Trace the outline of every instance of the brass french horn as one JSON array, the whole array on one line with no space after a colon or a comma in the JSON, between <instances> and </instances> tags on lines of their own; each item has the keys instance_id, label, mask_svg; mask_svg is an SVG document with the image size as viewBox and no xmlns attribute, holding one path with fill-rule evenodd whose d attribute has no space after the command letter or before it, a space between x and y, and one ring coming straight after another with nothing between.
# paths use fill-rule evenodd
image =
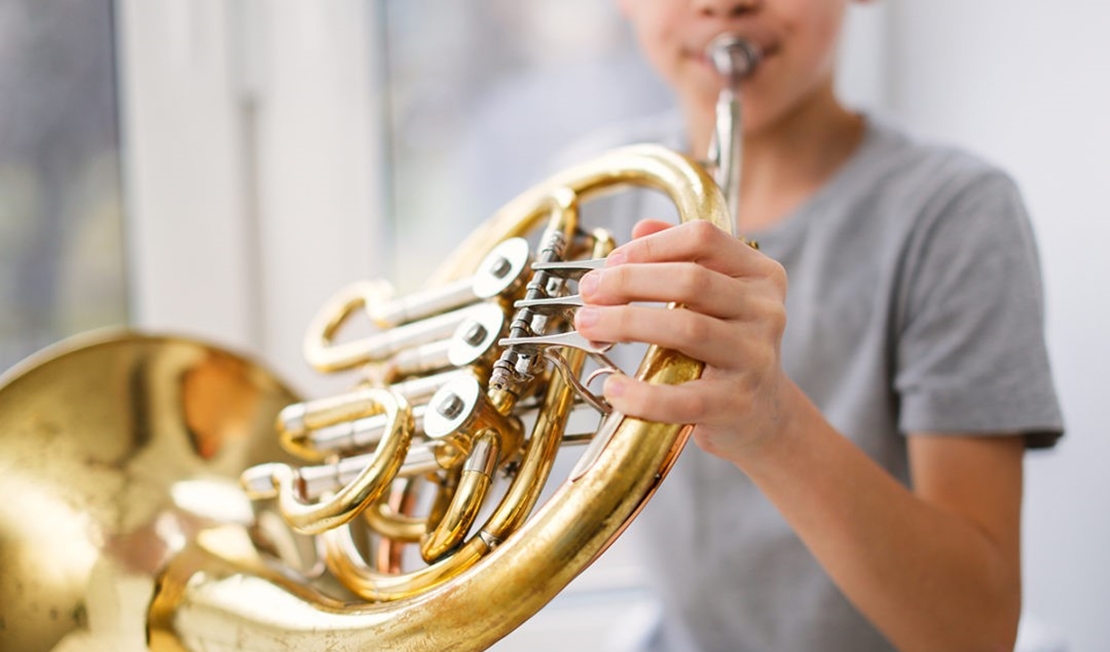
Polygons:
<instances>
[{"instance_id":1,"label":"brass french horn","mask_svg":"<svg viewBox=\"0 0 1110 652\"><path fill-rule=\"evenodd\" d=\"M395 299L381 282L359 282L339 292L307 329L306 356L320 371L359 369L361 383L341 396L301 401L263 368L242 356L200 341L126 333L97 333L61 343L0 376L0 649L6 652L308 650L348 651L380 649L436 652L487 649L538 611L610 545L655 491L685 443L688 426L644 422L615 413L588 389L593 375L616 372L601 345L583 340L572 328L576 282L615 246L609 234L578 225L579 203L622 184L655 187L671 197L682 220L704 219L732 231L739 160L738 83L759 57L745 42L729 39L715 44L711 54L730 82L720 97L718 133L707 165L661 147L644 145L620 149L555 176L518 197L487 221L436 273L425 292ZM674 352L650 346L636 375L652 383L680 383L698 377L702 364ZM541 506L540 495L562 443L586 446L573 471ZM351 341L338 337L347 321L365 315L375 324L373 334ZM595 410L596 433L572 434L566 424L583 410Z\"/></svg>"}]
</instances>

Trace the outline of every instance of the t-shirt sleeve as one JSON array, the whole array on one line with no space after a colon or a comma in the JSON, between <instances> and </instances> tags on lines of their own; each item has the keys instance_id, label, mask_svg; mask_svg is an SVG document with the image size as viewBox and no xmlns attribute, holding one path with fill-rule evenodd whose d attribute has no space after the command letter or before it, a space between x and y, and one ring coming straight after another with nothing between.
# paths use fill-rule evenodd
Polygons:
<instances>
[{"instance_id":1,"label":"t-shirt sleeve","mask_svg":"<svg viewBox=\"0 0 1110 652\"><path fill-rule=\"evenodd\" d=\"M1031 226L1018 190L1008 176L993 172L979 174L940 197L919 223L905 251L903 295L896 351L895 387L901 402L900 428L905 432L964 433L1023 433L1030 447L1052 446L1064 430L1051 374L1044 332L1043 295L1039 264Z\"/></svg>"}]
</instances>

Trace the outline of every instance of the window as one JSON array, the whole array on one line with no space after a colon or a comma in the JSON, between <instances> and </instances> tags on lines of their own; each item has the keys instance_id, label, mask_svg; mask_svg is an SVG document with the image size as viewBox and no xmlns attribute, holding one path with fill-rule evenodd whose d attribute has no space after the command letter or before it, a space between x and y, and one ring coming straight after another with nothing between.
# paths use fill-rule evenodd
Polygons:
<instances>
[{"instance_id":1,"label":"window","mask_svg":"<svg viewBox=\"0 0 1110 652\"><path fill-rule=\"evenodd\" d=\"M394 267L402 287L415 287L450 249L501 205L556 170L552 163L562 148L589 133L622 120L661 112L672 105L668 92L637 55L627 26L613 3L586 0L381 0L387 105L385 129L390 142L386 156L392 199L384 214L392 220Z\"/></svg>"},{"instance_id":2,"label":"window","mask_svg":"<svg viewBox=\"0 0 1110 652\"><path fill-rule=\"evenodd\" d=\"M112 4L111 0L89 0L75 3L37 0L10 0L0 5L0 307L0 369L5 369L32 352L59 339L87 329L124 323L127 317Z\"/></svg>"}]
</instances>

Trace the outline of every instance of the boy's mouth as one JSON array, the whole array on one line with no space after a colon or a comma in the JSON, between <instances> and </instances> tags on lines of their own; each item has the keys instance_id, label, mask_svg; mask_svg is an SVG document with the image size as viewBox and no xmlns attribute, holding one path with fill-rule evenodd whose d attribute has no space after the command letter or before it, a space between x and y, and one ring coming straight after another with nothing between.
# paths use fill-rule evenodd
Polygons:
<instances>
[{"instance_id":1,"label":"boy's mouth","mask_svg":"<svg viewBox=\"0 0 1110 652\"><path fill-rule=\"evenodd\" d=\"M694 60L698 65L706 67L710 71L716 74L720 74L718 67L714 62L709 51L709 45L707 44L699 48L691 47L684 48L683 55L688 58ZM777 54L779 47L774 43L762 43L754 39L750 39L739 36L735 37L741 39L752 45L758 54L758 59L761 63L771 56ZM710 41L711 44L716 38ZM751 74L755 74L754 70ZM717 38L722 38L722 35Z\"/></svg>"},{"instance_id":2,"label":"boy's mouth","mask_svg":"<svg viewBox=\"0 0 1110 652\"><path fill-rule=\"evenodd\" d=\"M724 78L728 84L734 86L753 74L762 59L762 52L755 44L745 39L728 34L722 34L714 39L707 47L705 55L712 63L718 74Z\"/></svg>"}]
</instances>

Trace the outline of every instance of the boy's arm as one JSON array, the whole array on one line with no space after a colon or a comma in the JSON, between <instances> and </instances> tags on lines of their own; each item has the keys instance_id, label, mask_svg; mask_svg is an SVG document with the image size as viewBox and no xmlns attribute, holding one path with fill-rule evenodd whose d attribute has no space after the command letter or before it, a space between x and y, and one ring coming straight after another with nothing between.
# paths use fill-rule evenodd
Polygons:
<instances>
[{"instance_id":1,"label":"boy's arm","mask_svg":"<svg viewBox=\"0 0 1110 652\"><path fill-rule=\"evenodd\" d=\"M911 434L908 447L914 484L913 492L902 486L847 439L835 432L811 404L802 396L788 432L737 463L782 513L851 602L901 650L1012 650L1021 609L1020 552L1020 513L1024 443L1019 436L970 436Z\"/></svg>"},{"instance_id":2,"label":"boy's arm","mask_svg":"<svg viewBox=\"0 0 1110 652\"><path fill-rule=\"evenodd\" d=\"M779 350L785 322L786 277L778 264L708 224L693 222L664 231L664 223L638 224L636 239L612 252L606 269L583 277L580 288L585 304L575 319L579 331L592 341L645 341L678 350L707 364L702 378L676 386L652 386L628 377L609 376L604 389L607 400L621 413L657 421L696 424L693 436L699 446L743 469L782 513L844 593L895 645L904 650L1012 650L1020 608L1019 524L1023 443L1020 438L910 434L909 452L915 490L907 489L831 426L797 386L782 373ZM682 311L653 308L636 302L676 302L688 307Z\"/></svg>"}]
</instances>

